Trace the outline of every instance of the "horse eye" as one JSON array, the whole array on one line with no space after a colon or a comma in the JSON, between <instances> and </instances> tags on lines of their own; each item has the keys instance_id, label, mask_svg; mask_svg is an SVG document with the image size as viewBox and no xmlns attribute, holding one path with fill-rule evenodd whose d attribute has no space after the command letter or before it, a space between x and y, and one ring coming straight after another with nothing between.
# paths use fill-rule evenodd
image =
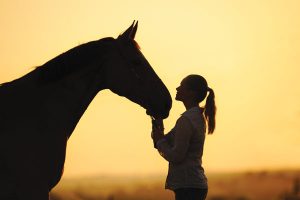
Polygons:
<instances>
[{"instance_id":1,"label":"horse eye","mask_svg":"<svg viewBox=\"0 0 300 200\"><path fill-rule=\"evenodd\" d=\"M134 68L130 68L131 71L137 78L141 78L140 77L137 72Z\"/></svg>"},{"instance_id":2,"label":"horse eye","mask_svg":"<svg viewBox=\"0 0 300 200\"><path fill-rule=\"evenodd\" d=\"M137 59L130 61L133 63L131 64L137 65L141 65L142 64L141 60Z\"/></svg>"}]
</instances>

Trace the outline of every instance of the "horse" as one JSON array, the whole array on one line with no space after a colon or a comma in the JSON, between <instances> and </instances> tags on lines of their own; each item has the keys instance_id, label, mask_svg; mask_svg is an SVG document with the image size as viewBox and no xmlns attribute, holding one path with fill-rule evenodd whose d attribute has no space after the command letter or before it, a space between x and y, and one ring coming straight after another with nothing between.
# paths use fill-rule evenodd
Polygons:
<instances>
[{"instance_id":1,"label":"horse","mask_svg":"<svg viewBox=\"0 0 300 200\"><path fill-rule=\"evenodd\" d=\"M50 191L61 180L65 159L67 141L90 103L100 90L108 89L120 96L124 97L146 109L146 114L154 118L167 118L172 105L172 101L169 91L143 55L138 44L134 39L139 22L134 21L131 26L116 38L108 37L82 44L69 50L54 58L21 77L12 81L1 84L0 89L0 200L48 200Z\"/></svg>"}]
</instances>

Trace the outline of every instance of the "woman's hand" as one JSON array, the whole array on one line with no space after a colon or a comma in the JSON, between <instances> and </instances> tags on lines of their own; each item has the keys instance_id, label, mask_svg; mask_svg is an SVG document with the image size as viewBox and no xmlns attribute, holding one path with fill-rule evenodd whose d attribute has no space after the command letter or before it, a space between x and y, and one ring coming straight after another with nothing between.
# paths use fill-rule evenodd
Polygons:
<instances>
[{"instance_id":1,"label":"woman's hand","mask_svg":"<svg viewBox=\"0 0 300 200\"><path fill-rule=\"evenodd\" d=\"M161 119L154 119L156 120L152 120L152 131L151 136L155 144L158 140L159 140L164 137L164 129L163 120Z\"/></svg>"},{"instance_id":2,"label":"woman's hand","mask_svg":"<svg viewBox=\"0 0 300 200\"><path fill-rule=\"evenodd\" d=\"M159 128L155 128L153 129L152 130L152 138L154 141L155 142L156 142L164 137L164 133L163 130L157 129Z\"/></svg>"}]
</instances>

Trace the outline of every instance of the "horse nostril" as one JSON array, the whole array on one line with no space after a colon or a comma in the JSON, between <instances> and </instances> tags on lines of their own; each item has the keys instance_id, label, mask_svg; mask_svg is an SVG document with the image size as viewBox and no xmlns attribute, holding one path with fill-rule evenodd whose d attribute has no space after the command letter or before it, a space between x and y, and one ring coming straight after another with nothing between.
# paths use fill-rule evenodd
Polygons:
<instances>
[{"instance_id":1,"label":"horse nostril","mask_svg":"<svg viewBox=\"0 0 300 200\"><path fill-rule=\"evenodd\" d=\"M169 108L169 104L167 104L169 103L165 104L165 110L168 110Z\"/></svg>"},{"instance_id":2,"label":"horse nostril","mask_svg":"<svg viewBox=\"0 0 300 200\"><path fill-rule=\"evenodd\" d=\"M166 110L168 113L171 108L171 104L167 103L164 105L165 112Z\"/></svg>"}]
</instances>

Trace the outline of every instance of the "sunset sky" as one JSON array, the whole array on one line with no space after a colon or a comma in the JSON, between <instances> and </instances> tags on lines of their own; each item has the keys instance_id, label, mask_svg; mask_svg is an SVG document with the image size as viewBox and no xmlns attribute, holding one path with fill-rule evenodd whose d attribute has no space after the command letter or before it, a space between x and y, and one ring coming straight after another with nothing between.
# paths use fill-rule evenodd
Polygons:
<instances>
[{"instance_id":1,"label":"sunset sky","mask_svg":"<svg viewBox=\"0 0 300 200\"><path fill-rule=\"evenodd\" d=\"M201 74L207 79L209 86L215 90L217 107L217 126L214 135L207 136L203 160L204 169L209 172L293 168L300 168L300 0L201 0L169 1L153 0L149 1L133 0L120 1L112 0L107 1L97 0L25 0L0 0L0 83L10 81L19 77L67 50L80 44L105 37L116 37L121 33L135 20L139 20L139 27L136 37L143 53L157 73L169 89L173 99L176 93L175 89L186 75L193 73ZM78 124L68 144L64 177L89 176L100 174L165 174L167 170L167 162L161 158L153 146L150 136L151 126L149 117L141 107L106 90L98 94ZM173 101L173 106L169 118L165 120L165 129L169 131L185 108L180 102Z\"/></svg>"}]
</instances>

